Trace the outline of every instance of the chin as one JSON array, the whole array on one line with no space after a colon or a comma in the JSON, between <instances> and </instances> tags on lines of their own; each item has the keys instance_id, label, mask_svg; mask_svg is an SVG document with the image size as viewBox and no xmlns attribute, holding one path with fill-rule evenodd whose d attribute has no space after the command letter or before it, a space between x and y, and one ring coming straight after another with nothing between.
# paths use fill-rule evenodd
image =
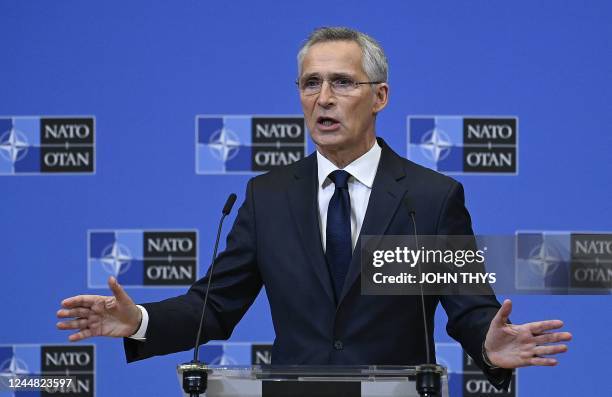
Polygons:
<instances>
[{"instance_id":1,"label":"chin","mask_svg":"<svg viewBox=\"0 0 612 397\"><path fill-rule=\"evenodd\" d=\"M312 140L319 145L341 145L347 143L347 138L342 131L324 132L317 131L311 135Z\"/></svg>"},{"instance_id":2,"label":"chin","mask_svg":"<svg viewBox=\"0 0 612 397\"><path fill-rule=\"evenodd\" d=\"M313 139L313 140L317 146L328 150L332 150L341 148L346 146L347 144L346 140L341 137L333 136L322 136L320 135Z\"/></svg>"}]
</instances>

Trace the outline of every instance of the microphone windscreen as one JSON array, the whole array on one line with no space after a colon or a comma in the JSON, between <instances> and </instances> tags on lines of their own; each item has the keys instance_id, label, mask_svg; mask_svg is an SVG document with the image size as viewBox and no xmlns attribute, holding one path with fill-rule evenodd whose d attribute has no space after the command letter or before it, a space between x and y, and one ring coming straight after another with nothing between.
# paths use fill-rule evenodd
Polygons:
<instances>
[{"instance_id":1,"label":"microphone windscreen","mask_svg":"<svg viewBox=\"0 0 612 397\"><path fill-rule=\"evenodd\" d=\"M222 212L224 215L228 215L230 213L237 198L236 194L232 193L231 193L228 198L223 208Z\"/></svg>"}]
</instances>

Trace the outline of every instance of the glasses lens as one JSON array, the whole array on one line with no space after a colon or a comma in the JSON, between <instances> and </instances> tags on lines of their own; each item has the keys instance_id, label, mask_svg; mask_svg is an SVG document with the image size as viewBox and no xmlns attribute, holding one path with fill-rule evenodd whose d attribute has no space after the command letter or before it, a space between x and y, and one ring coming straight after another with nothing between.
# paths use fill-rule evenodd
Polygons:
<instances>
[{"instance_id":1,"label":"glasses lens","mask_svg":"<svg viewBox=\"0 0 612 397\"><path fill-rule=\"evenodd\" d=\"M339 94L345 94L349 93L353 90L355 89L355 82L352 80L348 78L337 78L339 79L334 79L331 83L332 87L334 91L335 92Z\"/></svg>"},{"instance_id":2,"label":"glasses lens","mask_svg":"<svg viewBox=\"0 0 612 397\"><path fill-rule=\"evenodd\" d=\"M322 83L319 79L310 78L312 79L307 79L300 82L300 88L302 92L306 95L309 95L314 94L320 92L321 87Z\"/></svg>"}]
</instances>

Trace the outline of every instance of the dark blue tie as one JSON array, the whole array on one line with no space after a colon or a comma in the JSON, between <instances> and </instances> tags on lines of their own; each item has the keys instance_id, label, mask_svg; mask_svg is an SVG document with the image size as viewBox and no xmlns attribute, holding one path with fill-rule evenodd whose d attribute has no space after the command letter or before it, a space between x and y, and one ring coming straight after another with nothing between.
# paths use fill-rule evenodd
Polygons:
<instances>
[{"instance_id":1,"label":"dark blue tie","mask_svg":"<svg viewBox=\"0 0 612 397\"><path fill-rule=\"evenodd\" d=\"M327 261L334 286L336 301L339 300L352 256L351 227L350 218L351 208L348 187L348 180L351 175L347 172L343 170L337 170L328 175L335 185L335 191L329 203L327 214L326 239L326 249L325 256Z\"/></svg>"}]
</instances>

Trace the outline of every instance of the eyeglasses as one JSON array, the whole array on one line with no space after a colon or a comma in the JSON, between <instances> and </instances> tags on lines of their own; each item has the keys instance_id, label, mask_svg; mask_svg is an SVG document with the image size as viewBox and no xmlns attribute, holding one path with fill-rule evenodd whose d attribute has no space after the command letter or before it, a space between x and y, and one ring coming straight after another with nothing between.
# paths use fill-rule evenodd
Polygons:
<instances>
[{"instance_id":1,"label":"eyeglasses","mask_svg":"<svg viewBox=\"0 0 612 397\"><path fill-rule=\"evenodd\" d=\"M356 90L359 86L364 85L380 84L384 82L380 81L370 82L357 82L348 77L336 77L324 79L316 77L310 77L295 82L302 94L306 96L313 95L320 93L324 82L327 81L330 85L332 91L338 95L349 95Z\"/></svg>"}]
</instances>

